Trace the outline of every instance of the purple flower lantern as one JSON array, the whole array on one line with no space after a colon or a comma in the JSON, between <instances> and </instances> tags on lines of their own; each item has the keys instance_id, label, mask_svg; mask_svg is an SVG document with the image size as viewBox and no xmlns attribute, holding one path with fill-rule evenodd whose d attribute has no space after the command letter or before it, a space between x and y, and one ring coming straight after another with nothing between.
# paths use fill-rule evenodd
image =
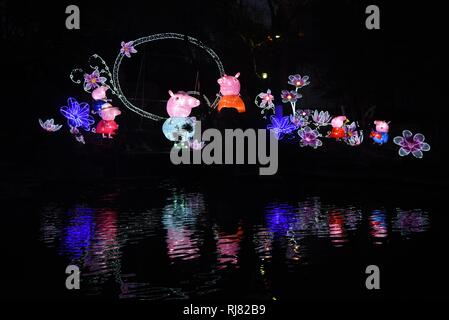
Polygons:
<instances>
[{"instance_id":1,"label":"purple flower lantern","mask_svg":"<svg viewBox=\"0 0 449 320\"><path fill-rule=\"evenodd\" d=\"M287 78L289 79L288 84L292 85L299 89L310 84L309 80L309 76L304 76L302 77L298 74L294 75L291 75Z\"/></svg>"},{"instance_id":2,"label":"purple flower lantern","mask_svg":"<svg viewBox=\"0 0 449 320\"><path fill-rule=\"evenodd\" d=\"M298 133L301 139L300 144L301 147L309 146L314 148L315 149L321 146L322 146L322 141L318 139L322 135L316 130L314 130L307 126L302 129L298 130Z\"/></svg>"},{"instance_id":3,"label":"purple flower lantern","mask_svg":"<svg viewBox=\"0 0 449 320\"><path fill-rule=\"evenodd\" d=\"M399 156L405 156L411 153L414 157L419 158L423 158L423 151L430 151L430 145L424 142L425 138L423 134L419 133L413 135L411 131L407 130L403 130L403 136L398 136L393 139L393 142L401 147L399 150Z\"/></svg>"},{"instance_id":4,"label":"purple flower lantern","mask_svg":"<svg viewBox=\"0 0 449 320\"><path fill-rule=\"evenodd\" d=\"M121 48L120 53L125 55L126 57L131 58L131 54L133 53L137 53L137 51L134 47L133 45L133 41L126 42L122 41L121 44Z\"/></svg>"}]
</instances>

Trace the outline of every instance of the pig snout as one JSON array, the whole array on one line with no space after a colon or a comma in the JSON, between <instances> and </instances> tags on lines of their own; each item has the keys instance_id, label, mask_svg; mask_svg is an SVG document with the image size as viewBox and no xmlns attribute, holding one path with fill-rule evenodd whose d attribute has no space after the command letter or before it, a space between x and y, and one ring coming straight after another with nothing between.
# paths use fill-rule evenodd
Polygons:
<instances>
[{"instance_id":1,"label":"pig snout","mask_svg":"<svg viewBox=\"0 0 449 320\"><path fill-rule=\"evenodd\" d=\"M188 103L189 107L193 107L192 108L199 106L200 102L199 100L191 97L188 98Z\"/></svg>"}]
</instances>

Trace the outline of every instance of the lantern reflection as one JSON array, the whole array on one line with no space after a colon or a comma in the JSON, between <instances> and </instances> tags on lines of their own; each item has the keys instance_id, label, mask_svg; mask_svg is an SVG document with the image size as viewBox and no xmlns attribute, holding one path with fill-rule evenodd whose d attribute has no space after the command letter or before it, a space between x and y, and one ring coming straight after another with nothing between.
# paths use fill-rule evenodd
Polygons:
<instances>
[{"instance_id":1,"label":"lantern reflection","mask_svg":"<svg viewBox=\"0 0 449 320\"><path fill-rule=\"evenodd\" d=\"M334 210L329 212L329 234L331 241L335 246L339 246L343 245L343 243L347 242L346 231L345 233L344 222L344 217L342 213L338 210Z\"/></svg>"},{"instance_id":2,"label":"lantern reflection","mask_svg":"<svg viewBox=\"0 0 449 320\"><path fill-rule=\"evenodd\" d=\"M63 230L63 238L60 249L61 253L67 254L71 261L75 261L87 255L91 245L92 239L94 235L94 227L95 227L93 215L93 211L91 208L77 207L67 211L67 216L70 218Z\"/></svg>"},{"instance_id":3,"label":"lantern reflection","mask_svg":"<svg viewBox=\"0 0 449 320\"><path fill-rule=\"evenodd\" d=\"M163 224L167 232L166 238L167 246L167 252L170 259L175 259L188 260L195 259L200 257L200 244L201 240L198 233L195 233L198 214L204 211L204 201L201 194L180 194L175 191L172 197L168 199L168 203L163 210Z\"/></svg>"},{"instance_id":4,"label":"lantern reflection","mask_svg":"<svg viewBox=\"0 0 449 320\"><path fill-rule=\"evenodd\" d=\"M286 249L286 257L290 260L302 260L306 255L310 242L312 236L329 239L334 246L341 246L348 242L350 234L356 231L362 218L362 214L361 210L351 206L340 208L322 204L319 198L312 198L303 202L299 202L297 206L281 203L269 203L266 208L266 221L267 229L259 228L259 232L255 233L254 240L255 246L258 254L261 259L271 258L272 251L275 244L279 244Z\"/></svg>"},{"instance_id":5,"label":"lantern reflection","mask_svg":"<svg viewBox=\"0 0 449 320\"><path fill-rule=\"evenodd\" d=\"M427 213L420 209L408 210L396 209L396 213L393 219L392 223L392 227L393 231L398 232L403 236L407 237L414 233L420 233L426 231L429 227L429 218Z\"/></svg>"},{"instance_id":6,"label":"lantern reflection","mask_svg":"<svg viewBox=\"0 0 449 320\"><path fill-rule=\"evenodd\" d=\"M57 210L49 207L44 213L43 225L42 229L44 238L47 244L54 246L59 248L59 253L67 257L71 264L75 264L81 268L84 275L89 278L90 282L99 285L105 282L113 274L117 273L120 269L121 257L119 240L117 238L118 231L117 220L117 212L112 209L95 209L82 206L78 206L65 211Z\"/></svg>"},{"instance_id":7,"label":"lantern reflection","mask_svg":"<svg viewBox=\"0 0 449 320\"><path fill-rule=\"evenodd\" d=\"M388 227L386 219L386 215L385 211L381 210L373 210L369 218L370 233L373 238L373 243L378 244L382 244L384 239L388 237Z\"/></svg>"},{"instance_id":8,"label":"lantern reflection","mask_svg":"<svg viewBox=\"0 0 449 320\"><path fill-rule=\"evenodd\" d=\"M86 256L85 266L87 267L87 271L95 274L96 281L101 282L107 279L99 279L102 275L107 278L109 274L108 270L114 270L112 271L120 270L120 261L121 255L120 248L117 237L117 212L112 209L104 209L97 213L95 229L95 242L91 247L90 254Z\"/></svg>"},{"instance_id":9,"label":"lantern reflection","mask_svg":"<svg viewBox=\"0 0 449 320\"><path fill-rule=\"evenodd\" d=\"M239 225L237 232L234 234L229 234L222 232L216 231L217 247L219 269L225 268L231 265L238 267L238 255L240 248L240 243L243 237L244 233L243 228Z\"/></svg>"}]
</instances>

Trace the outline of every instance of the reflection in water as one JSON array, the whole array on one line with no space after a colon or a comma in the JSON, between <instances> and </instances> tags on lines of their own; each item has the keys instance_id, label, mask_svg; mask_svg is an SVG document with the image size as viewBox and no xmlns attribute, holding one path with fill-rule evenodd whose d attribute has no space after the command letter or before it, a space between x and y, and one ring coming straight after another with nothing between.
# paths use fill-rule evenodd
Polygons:
<instances>
[{"instance_id":1,"label":"reflection in water","mask_svg":"<svg viewBox=\"0 0 449 320\"><path fill-rule=\"evenodd\" d=\"M259 225L255 226L256 230L256 231L254 235L253 240L256 252L261 259L261 260L270 259L272 258L273 244L273 234L266 228L262 226Z\"/></svg>"},{"instance_id":2,"label":"reflection in water","mask_svg":"<svg viewBox=\"0 0 449 320\"><path fill-rule=\"evenodd\" d=\"M201 193L186 193L176 189L167 189L172 193L160 206L131 211L114 207L118 195L108 195L101 198L101 207L81 205L66 209L54 204L44 208L42 215L41 237L45 244L67 258L69 263L80 266L83 275L82 284L86 294L104 294L111 291L110 286L114 284L116 296L125 299L184 299L207 295L221 290L224 276L236 274L241 270L251 270L259 276L267 293L271 290L273 264L284 264L293 269L332 250L339 252L339 247L351 248L348 243L368 238L377 244L386 244L384 239L408 239L414 234L427 231L430 225L428 213L418 209L408 210L397 209L393 212L383 209L363 213L361 209L351 206L337 206L322 203L319 198L311 198L295 204L278 202L269 202L253 224L248 221L248 217L242 216L230 225L226 219L217 219L209 213L207 203ZM253 259L242 259L253 252L259 259L251 266ZM227 221L226 227L218 221ZM389 233L400 237L389 237Z\"/></svg>"},{"instance_id":3,"label":"reflection in water","mask_svg":"<svg viewBox=\"0 0 449 320\"><path fill-rule=\"evenodd\" d=\"M376 244L383 244L383 240L385 240L388 236L388 228L386 220L386 215L384 210L373 210L370 216L369 217L370 233L373 239L373 243Z\"/></svg>"},{"instance_id":4,"label":"reflection in water","mask_svg":"<svg viewBox=\"0 0 449 320\"><path fill-rule=\"evenodd\" d=\"M429 219L427 213L419 209L404 211L406 210L396 209L396 212L393 221L392 225L393 231L397 231L403 236L407 237L414 233L420 233L428 230L429 226Z\"/></svg>"},{"instance_id":5,"label":"reflection in water","mask_svg":"<svg viewBox=\"0 0 449 320\"><path fill-rule=\"evenodd\" d=\"M60 249L62 253L66 253L72 261L76 261L85 256L89 247L90 247L92 238L94 235L94 231L93 210L89 208L78 207L68 211L67 215L69 219L66 226L63 229L63 242Z\"/></svg>"},{"instance_id":6,"label":"reflection in water","mask_svg":"<svg viewBox=\"0 0 449 320\"><path fill-rule=\"evenodd\" d=\"M240 243L243 237L243 228L239 225L237 232L234 234L228 234L223 232L217 231L215 232L217 241L218 259L218 268L223 269L231 265L238 267L238 255L240 248Z\"/></svg>"},{"instance_id":7,"label":"reflection in water","mask_svg":"<svg viewBox=\"0 0 449 320\"><path fill-rule=\"evenodd\" d=\"M69 210L63 215L51 210L44 212L44 240L48 245L58 247L60 254L64 255L69 259L70 263L82 267L84 276L89 278L92 284L100 286L106 282L113 274L115 275L120 268L121 258L120 250L120 245L117 238L117 212L112 209L106 209L96 210L82 206ZM95 291L95 285L91 288ZM59 230L57 226L62 226Z\"/></svg>"},{"instance_id":8,"label":"reflection in water","mask_svg":"<svg viewBox=\"0 0 449 320\"><path fill-rule=\"evenodd\" d=\"M332 242L335 246L339 246L345 244L343 243L347 242L347 237L344 226L344 215L338 210L333 209L329 213L329 232L330 238Z\"/></svg>"},{"instance_id":9,"label":"reflection in water","mask_svg":"<svg viewBox=\"0 0 449 320\"><path fill-rule=\"evenodd\" d=\"M322 204L319 198L312 198L303 202L299 202L297 206L281 203L271 203L265 208L267 229L261 228L256 234L254 242L258 253L261 259L266 259L271 258L271 253L274 242L280 243L286 250L286 258L290 260L298 261L305 257L308 250L308 246L305 240L313 236L320 238L325 238L329 239L333 246L338 247L344 245L348 240L351 233L355 232L362 218L362 211L350 206L342 208L337 208L333 206L327 206Z\"/></svg>"},{"instance_id":10,"label":"reflection in water","mask_svg":"<svg viewBox=\"0 0 449 320\"><path fill-rule=\"evenodd\" d=\"M84 272L84 276L91 276L92 281L100 285L104 283L109 279L111 275L115 275L117 281L121 281L119 275L121 263L121 257L120 246L117 237L117 212L112 209L105 209L98 212L95 227L95 246L91 246L95 249L91 250L86 256L84 266L87 271Z\"/></svg>"},{"instance_id":11,"label":"reflection in water","mask_svg":"<svg viewBox=\"0 0 449 320\"><path fill-rule=\"evenodd\" d=\"M164 227L167 231L166 242L167 240L167 252L170 259L176 259L187 260L200 258L200 244L201 240L198 234L195 234L198 215L204 212L205 209L203 197L199 194L180 194L175 191L172 197L168 199L168 203L163 209L163 217L162 219Z\"/></svg>"}]
</instances>

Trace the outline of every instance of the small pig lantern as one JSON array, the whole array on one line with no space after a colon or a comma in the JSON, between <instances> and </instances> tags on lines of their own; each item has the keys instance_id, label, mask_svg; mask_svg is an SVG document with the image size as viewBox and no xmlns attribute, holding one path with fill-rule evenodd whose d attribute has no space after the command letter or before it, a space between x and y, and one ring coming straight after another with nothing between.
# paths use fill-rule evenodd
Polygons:
<instances>
[{"instance_id":1,"label":"small pig lantern","mask_svg":"<svg viewBox=\"0 0 449 320\"><path fill-rule=\"evenodd\" d=\"M328 136L328 137L337 139L341 139L345 138L346 134L344 126L345 124L348 120L345 116L339 116L335 117L331 120L332 130Z\"/></svg>"},{"instance_id":2,"label":"small pig lantern","mask_svg":"<svg viewBox=\"0 0 449 320\"><path fill-rule=\"evenodd\" d=\"M243 101L240 96L240 83L238 79L241 73L237 73L235 76L231 76L225 75L219 79L217 81L220 86L220 92L222 95L217 108L219 112L224 108L234 108L240 113L244 113L246 110L245 105Z\"/></svg>"},{"instance_id":3,"label":"small pig lantern","mask_svg":"<svg viewBox=\"0 0 449 320\"><path fill-rule=\"evenodd\" d=\"M105 105L108 101L106 94L108 87L102 86L101 86L92 91L92 98L95 100L93 104L93 113L99 114L101 110L103 105Z\"/></svg>"},{"instance_id":4,"label":"small pig lantern","mask_svg":"<svg viewBox=\"0 0 449 320\"><path fill-rule=\"evenodd\" d=\"M118 108L113 106L109 103L104 103L98 113L102 119L97 125L96 130L96 134L102 134L103 138L107 137L112 139L112 136L116 134L116 130L117 130L119 126L115 121L115 117L121 114L121 112Z\"/></svg>"},{"instance_id":5,"label":"small pig lantern","mask_svg":"<svg viewBox=\"0 0 449 320\"><path fill-rule=\"evenodd\" d=\"M115 107L108 102L112 100L107 99L106 93L109 88L105 86L101 86L93 90L91 95L94 100L93 107L93 113L97 114L103 119L97 123L95 132L98 134L102 134L103 138L112 138L113 135L115 135L118 129L118 125L115 121L115 117L121 114L119 108Z\"/></svg>"},{"instance_id":6,"label":"small pig lantern","mask_svg":"<svg viewBox=\"0 0 449 320\"><path fill-rule=\"evenodd\" d=\"M389 136L388 134L389 130L389 122L378 120L376 120L375 122L374 120L375 130L371 131L370 136L373 140L377 144L381 145L388 142Z\"/></svg>"},{"instance_id":7,"label":"small pig lantern","mask_svg":"<svg viewBox=\"0 0 449 320\"><path fill-rule=\"evenodd\" d=\"M180 91L175 94L170 90L169 91L170 98L167 102L166 109L170 117L189 117L192 108L199 106L200 102L199 100L195 98L188 95L187 93Z\"/></svg>"}]
</instances>

